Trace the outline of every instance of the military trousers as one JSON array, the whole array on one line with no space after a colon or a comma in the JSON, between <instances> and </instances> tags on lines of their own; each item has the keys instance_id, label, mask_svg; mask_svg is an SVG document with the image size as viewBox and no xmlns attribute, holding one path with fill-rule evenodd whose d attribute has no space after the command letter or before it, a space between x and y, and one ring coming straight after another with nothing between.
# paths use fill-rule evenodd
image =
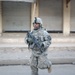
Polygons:
<instances>
[{"instance_id":1,"label":"military trousers","mask_svg":"<svg viewBox=\"0 0 75 75\"><path fill-rule=\"evenodd\" d=\"M43 54L45 55L36 56L32 55L30 59L31 74L34 75L38 75L38 71L39 67L41 69L47 69L51 67L52 63L48 60L47 55Z\"/></svg>"}]
</instances>

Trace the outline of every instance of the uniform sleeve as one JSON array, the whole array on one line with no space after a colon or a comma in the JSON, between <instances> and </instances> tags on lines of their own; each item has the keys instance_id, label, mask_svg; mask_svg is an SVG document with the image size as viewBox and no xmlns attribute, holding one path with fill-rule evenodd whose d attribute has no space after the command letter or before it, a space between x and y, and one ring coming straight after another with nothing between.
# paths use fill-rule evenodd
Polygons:
<instances>
[{"instance_id":1,"label":"uniform sleeve","mask_svg":"<svg viewBox=\"0 0 75 75\"><path fill-rule=\"evenodd\" d=\"M44 33L44 38L43 45L44 43L44 48L47 49L51 43L51 37L46 30Z\"/></svg>"},{"instance_id":2,"label":"uniform sleeve","mask_svg":"<svg viewBox=\"0 0 75 75\"><path fill-rule=\"evenodd\" d=\"M31 49L34 47L34 44L31 44L32 40L32 38L28 37L28 34L26 34L25 41L26 44L28 44L28 48ZM31 32L30 31L30 33L31 33ZM29 41L31 42L28 42Z\"/></svg>"},{"instance_id":3,"label":"uniform sleeve","mask_svg":"<svg viewBox=\"0 0 75 75\"><path fill-rule=\"evenodd\" d=\"M28 45L28 40L30 40L30 37L28 37L28 33L27 32L25 39L24 38L26 44L27 43ZM31 33L31 32L30 31L30 33Z\"/></svg>"},{"instance_id":4,"label":"uniform sleeve","mask_svg":"<svg viewBox=\"0 0 75 75\"><path fill-rule=\"evenodd\" d=\"M27 42L28 38L27 33L26 36L24 40L27 45L28 43Z\"/></svg>"}]
</instances>

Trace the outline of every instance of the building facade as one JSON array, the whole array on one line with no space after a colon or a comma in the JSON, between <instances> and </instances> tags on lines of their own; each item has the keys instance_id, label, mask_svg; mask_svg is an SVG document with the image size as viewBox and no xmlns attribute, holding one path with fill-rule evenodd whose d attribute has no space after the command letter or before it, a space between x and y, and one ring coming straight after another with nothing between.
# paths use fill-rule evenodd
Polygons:
<instances>
[{"instance_id":1,"label":"building facade","mask_svg":"<svg viewBox=\"0 0 75 75\"><path fill-rule=\"evenodd\" d=\"M50 32L56 33L58 32L62 32L64 36L65 35L69 35L71 32L75 32L75 8L74 10L75 6L75 0L10 0L12 1L8 0L3 0L1 1L0 2L0 34L1 34L6 31L28 31L33 29L33 27L32 22L35 16L38 17L42 18L43 22L43 27L44 27Z\"/></svg>"}]
</instances>

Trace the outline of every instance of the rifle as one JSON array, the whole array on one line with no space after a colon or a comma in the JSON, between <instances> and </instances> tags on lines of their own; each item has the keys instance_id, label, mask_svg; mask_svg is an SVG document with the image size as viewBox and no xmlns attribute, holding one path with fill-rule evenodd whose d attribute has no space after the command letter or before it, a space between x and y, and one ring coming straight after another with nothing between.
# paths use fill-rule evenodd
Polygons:
<instances>
[{"instance_id":1,"label":"rifle","mask_svg":"<svg viewBox=\"0 0 75 75\"><path fill-rule=\"evenodd\" d=\"M33 33L28 32L27 35L30 39L31 38L35 46L36 45L38 47L41 53L43 52L43 49L42 49L40 44L36 38L34 38L36 37L31 34ZM29 45L30 45L30 44L29 43Z\"/></svg>"}]
</instances>

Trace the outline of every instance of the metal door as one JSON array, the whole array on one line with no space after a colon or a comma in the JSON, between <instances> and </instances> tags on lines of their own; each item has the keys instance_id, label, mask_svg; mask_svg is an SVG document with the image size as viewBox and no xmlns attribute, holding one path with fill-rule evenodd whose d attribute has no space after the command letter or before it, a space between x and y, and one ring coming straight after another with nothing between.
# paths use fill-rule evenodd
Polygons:
<instances>
[{"instance_id":1,"label":"metal door","mask_svg":"<svg viewBox=\"0 0 75 75\"><path fill-rule=\"evenodd\" d=\"M71 31L75 32L75 0L71 0L71 26L70 24Z\"/></svg>"},{"instance_id":2,"label":"metal door","mask_svg":"<svg viewBox=\"0 0 75 75\"><path fill-rule=\"evenodd\" d=\"M22 2L17 2L9 1L5 1L7 2L3 2L3 8L2 6L3 10L3 31L25 31L30 30L30 3Z\"/></svg>"},{"instance_id":3,"label":"metal door","mask_svg":"<svg viewBox=\"0 0 75 75\"><path fill-rule=\"evenodd\" d=\"M39 6L40 5L39 9L40 13L40 17L42 18L43 22L43 26L49 31L62 31L63 29L62 18L63 20L63 10L62 12L63 8L63 7L62 3L63 4L62 0L40 0Z\"/></svg>"}]
</instances>

